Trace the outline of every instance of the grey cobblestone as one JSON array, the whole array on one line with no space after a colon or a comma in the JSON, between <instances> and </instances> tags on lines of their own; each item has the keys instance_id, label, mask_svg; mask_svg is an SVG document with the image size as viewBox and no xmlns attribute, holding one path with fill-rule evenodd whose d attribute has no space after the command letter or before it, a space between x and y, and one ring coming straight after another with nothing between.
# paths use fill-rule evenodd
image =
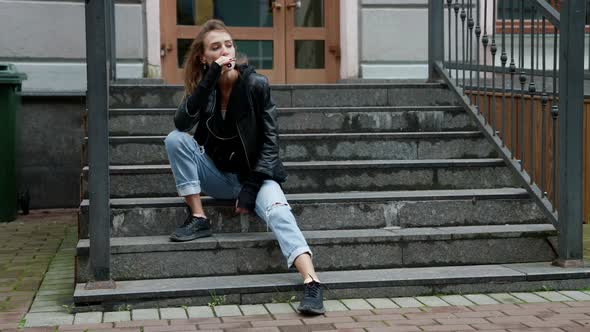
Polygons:
<instances>
[{"instance_id":1,"label":"grey cobblestone","mask_svg":"<svg viewBox=\"0 0 590 332\"><path fill-rule=\"evenodd\" d=\"M117 322L130 321L131 319L131 313L128 311L120 311L118 312L104 312L103 318L103 322L107 323L112 322Z\"/></svg>"},{"instance_id":2,"label":"grey cobblestone","mask_svg":"<svg viewBox=\"0 0 590 332\"><path fill-rule=\"evenodd\" d=\"M510 294L526 302L531 303L538 303L549 302L548 300L533 293L517 292L510 293Z\"/></svg>"},{"instance_id":3,"label":"grey cobblestone","mask_svg":"<svg viewBox=\"0 0 590 332\"><path fill-rule=\"evenodd\" d=\"M324 301L324 304L326 311L330 312L331 311L347 311L348 309L346 306L339 301L337 300L326 300L328 301Z\"/></svg>"},{"instance_id":4,"label":"grey cobblestone","mask_svg":"<svg viewBox=\"0 0 590 332\"><path fill-rule=\"evenodd\" d=\"M392 298L393 301L402 308L422 307L425 305L412 297L395 297L397 298Z\"/></svg>"},{"instance_id":5,"label":"grey cobblestone","mask_svg":"<svg viewBox=\"0 0 590 332\"><path fill-rule=\"evenodd\" d=\"M242 312L244 316L251 315L264 315L269 313L263 305L240 305L239 307Z\"/></svg>"},{"instance_id":6,"label":"grey cobblestone","mask_svg":"<svg viewBox=\"0 0 590 332\"><path fill-rule=\"evenodd\" d=\"M102 312L87 312L83 313L79 313L75 314L74 320L74 324L91 324L100 323L102 322L103 314Z\"/></svg>"},{"instance_id":7,"label":"grey cobblestone","mask_svg":"<svg viewBox=\"0 0 590 332\"><path fill-rule=\"evenodd\" d=\"M570 298L564 295L554 291L546 291L544 292L535 292L534 294L538 295L552 302L571 301L572 301L572 298Z\"/></svg>"},{"instance_id":8,"label":"grey cobblestone","mask_svg":"<svg viewBox=\"0 0 590 332\"><path fill-rule=\"evenodd\" d=\"M342 299L341 302L347 307L352 310L367 310L373 309L373 308L370 303L363 299Z\"/></svg>"},{"instance_id":9,"label":"grey cobblestone","mask_svg":"<svg viewBox=\"0 0 590 332\"><path fill-rule=\"evenodd\" d=\"M440 298L444 301L452 305L457 306L467 306L475 304L466 298L460 295L447 295L445 296L441 296Z\"/></svg>"},{"instance_id":10,"label":"grey cobblestone","mask_svg":"<svg viewBox=\"0 0 590 332\"><path fill-rule=\"evenodd\" d=\"M488 295L501 303L506 304L522 303L525 302L507 293L494 293L492 294L488 294Z\"/></svg>"},{"instance_id":11,"label":"grey cobblestone","mask_svg":"<svg viewBox=\"0 0 590 332\"><path fill-rule=\"evenodd\" d=\"M489 296L485 294L468 294L464 296L469 300L473 302L478 305L494 304L498 304L499 302Z\"/></svg>"},{"instance_id":12,"label":"grey cobblestone","mask_svg":"<svg viewBox=\"0 0 590 332\"><path fill-rule=\"evenodd\" d=\"M445 306L449 306L451 305L447 303L438 297L434 296L422 296L420 297L416 297L417 300L430 307Z\"/></svg>"},{"instance_id":13,"label":"grey cobblestone","mask_svg":"<svg viewBox=\"0 0 590 332\"><path fill-rule=\"evenodd\" d=\"M161 307L160 312L161 319L187 319L187 314L184 308L162 308Z\"/></svg>"},{"instance_id":14,"label":"grey cobblestone","mask_svg":"<svg viewBox=\"0 0 590 332\"><path fill-rule=\"evenodd\" d=\"M160 319L158 311L158 309L135 309L133 310L132 311L132 320L156 320Z\"/></svg>"},{"instance_id":15,"label":"grey cobblestone","mask_svg":"<svg viewBox=\"0 0 590 332\"><path fill-rule=\"evenodd\" d=\"M272 314L277 314L292 313L296 311L288 304L286 303L266 303L268 304L264 304L264 305L268 311Z\"/></svg>"},{"instance_id":16,"label":"grey cobblestone","mask_svg":"<svg viewBox=\"0 0 590 332\"><path fill-rule=\"evenodd\" d=\"M370 303L374 308L379 309L398 308L400 307L391 300L386 298L369 298L365 300Z\"/></svg>"},{"instance_id":17,"label":"grey cobblestone","mask_svg":"<svg viewBox=\"0 0 590 332\"><path fill-rule=\"evenodd\" d=\"M26 327L51 326L62 325L72 325L74 318L73 314L60 313L52 312L50 313L28 313L25 317L26 321L24 325Z\"/></svg>"},{"instance_id":18,"label":"grey cobblestone","mask_svg":"<svg viewBox=\"0 0 590 332\"><path fill-rule=\"evenodd\" d=\"M217 317L236 316L241 316L242 314L238 306L236 305L218 305L213 308L214 312Z\"/></svg>"},{"instance_id":19,"label":"grey cobblestone","mask_svg":"<svg viewBox=\"0 0 590 332\"><path fill-rule=\"evenodd\" d=\"M577 301L590 301L590 295L580 291L559 291L561 294L571 298Z\"/></svg>"},{"instance_id":20,"label":"grey cobblestone","mask_svg":"<svg viewBox=\"0 0 590 332\"><path fill-rule=\"evenodd\" d=\"M191 318L206 318L215 317L214 313L210 307L206 306L193 306L187 308L187 313L190 319Z\"/></svg>"}]
</instances>

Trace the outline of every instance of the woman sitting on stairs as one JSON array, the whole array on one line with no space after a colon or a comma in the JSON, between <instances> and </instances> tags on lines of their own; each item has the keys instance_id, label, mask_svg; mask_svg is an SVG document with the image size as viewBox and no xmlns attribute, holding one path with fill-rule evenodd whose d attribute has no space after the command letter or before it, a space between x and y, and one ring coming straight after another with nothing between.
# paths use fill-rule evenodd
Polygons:
<instances>
[{"instance_id":1,"label":"woman sitting on stairs","mask_svg":"<svg viewBox=\"0 0 590 332\"><path fill-rule=\"evenodd\" d=\"M312 254L298 226L279 183L285 182L286 176L279 154L277 111L271 97L267 78L255 72L253 68L244 63L236 63L236 48L232 37L223 22L209 19L204 25L192 44L184 63L185 96L174 116L175 130L165 138L166 149L179 195L184 197L192 212L187 219L170 237L172 241L188 241L212 235L211 225L204 212L201 201L201 191L217 199L235 199L235 213L244 214L254 212L266 222L277 238L288 267L295 266L304 279L304 296L298 309L301 313L320 314L324 312L322 289L311 259ZM196 131L193 138L188 132L196 125Z\"/></svg>"}]
</instances>

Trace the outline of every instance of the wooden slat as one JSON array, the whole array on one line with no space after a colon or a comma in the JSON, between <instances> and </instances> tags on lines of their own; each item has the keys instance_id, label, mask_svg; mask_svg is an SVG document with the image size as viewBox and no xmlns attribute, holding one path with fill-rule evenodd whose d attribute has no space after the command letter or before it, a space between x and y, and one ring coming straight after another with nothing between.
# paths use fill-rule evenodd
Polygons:
<instances>
[{"instance_id":1,"label":"wooden slat","mask_svg":"<svg viewBox=\"0 0 590 332\"><path fill-rule=\"evenodd\" d=\"M536 184L541 186L541 178L544 174L544 190L552 202L554 189L557 197L558 193L558 184L553 182L553 170L556 160L553 154L553 120L551 114L551 98L544 109L545 123L545 128L542 128L542 105L539 95L533 99L534 127L531 129L531 122L530 107L531 99L529 95L525 94L524 99L524 112L521 112L521 97L518 92L514 97L514 111L511 107L510 94L506 94L506 108L505 113L506 125L504 133L500 132L499 137L503 137L508 148L515 153L516 159L520 159L521 148L525 153L524 166L528 173L532 175ZM584 152L583 159L583 214L586 222L590 222L590 99L586 99L585 103L583 148ZM487 96L480 92L482 110L486 109L486 117L488 121L495 116L496 130L501 130L502 93L496 93L496 106L494 112L489 112L493 96L489 92ZM534 160L531 161L530 152L530 135L533 129L534 141ZM474 103L476 101L477 91L471 92L467 90L467 94ZM520 123L524 123L524 137L522 141L519 135ZM516 124L512 120L512 112L516 112ZM545 151L543 165L541 161L541 150ZM515 146L511 147L512 136L515 135ZM545 146L542 145L542 135L545 135ZM559 153L556 146L555 154ZM543 175L542 166L545 170Z\"/></svg>"}]
</instances>

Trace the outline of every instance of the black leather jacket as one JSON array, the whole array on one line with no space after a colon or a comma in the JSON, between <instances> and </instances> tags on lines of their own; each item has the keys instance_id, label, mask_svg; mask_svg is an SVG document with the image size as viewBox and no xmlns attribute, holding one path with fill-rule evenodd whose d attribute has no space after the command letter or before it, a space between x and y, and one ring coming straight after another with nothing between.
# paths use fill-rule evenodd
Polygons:
<instances>
[{"instance_id":1,"label":"black leather jacket","mask_svg":"<svg viewBox=\"0 0 590 332\"><path fill-rule=\"evenodd\" d=\"M279 142L277 112L276 107L270 95L270 87L266 77L256 73L252 67L245 65L236 66L245 84L248 100L244 100L241 108L236 116L236 125L249 167L249 173L255 172L266 178L272 179L280 183L285 181L287 176L279 156ZM174 120L175 127L181 131L188 132L197 124L197 128L194 137L199 145L204 145L202 133L207 130L204 124L206 119L212 116L215 111L216 95L217 91L216 86L221 73L221 66L213 62L193 93L183 99L175 113ZM241 174L241 178L251 175Z\"/></svg>"}]
</instances>

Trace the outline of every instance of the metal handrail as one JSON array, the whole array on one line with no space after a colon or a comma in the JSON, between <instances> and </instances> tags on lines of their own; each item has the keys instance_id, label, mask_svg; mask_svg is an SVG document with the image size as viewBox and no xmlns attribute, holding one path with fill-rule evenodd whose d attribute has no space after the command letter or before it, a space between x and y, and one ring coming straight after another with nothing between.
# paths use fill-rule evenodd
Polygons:
<instances>
[{"instance_id":1,"label":"metal handrail","mask_svg":"<svg viewBox=\"0 0 590 332\"><path fill-rule=\"evenodd\" d=\"M585 0L571 0L561 3L561 14L546 1L537 0L429 0L429 80L444 80L460 98L463 104L483 132L512 170L523 187L527 189L547 218L559 230L558 262L563 266L580 265L582 261L582 206L581 202L582 188L581 179L582 163L579 157L582 153ZM547 70L547 21L553 25L553 67L551 71ZM549 145L553 151L550 168L553 186L551 195L547 195L546 171L544 163ZM504 4L500 37L495 29L497 3ZM520 5L519 18L515 18L515 7L511 6L510 23L506 19L506 1ZM531 24L529 54L525 53L525 21ZM536 167L535 146L540 147L541 168ZM525 120L529 126L527 139L529 143L525 151ZM553 120L550 126L553 130L547 130L547 112ZM535 135L539 122L541 142L537 142ZM488 16L495 28L488 34ZM501 98L501 110L497 110L496 97ZM541 102L541 111L535 111L534 103ZM511 27L508 42L506 30L508 23ZM546 139L549 134L554 134L552 143ZM497 73L500 74L501 87L497 85ZM526 9L530 9L530 19L524 15ZM488 5L492 5L493 12L488 15ZM446 51L444 43L446 32L448 42ZM444 15L448 15L445 33ZM525 97L529 100L529 108L525 107ZM520 85L518 92L515 88L515 81ZM515 20L521 21L515 30ZM555 187L559 183L559 197ZM547 80L553 81L550 88ZM518 47L514 41L518 36ZM459 24L463 28L459 34ZM542 18L536 16L538 11Z\"/></svg>"}]
</instances>

